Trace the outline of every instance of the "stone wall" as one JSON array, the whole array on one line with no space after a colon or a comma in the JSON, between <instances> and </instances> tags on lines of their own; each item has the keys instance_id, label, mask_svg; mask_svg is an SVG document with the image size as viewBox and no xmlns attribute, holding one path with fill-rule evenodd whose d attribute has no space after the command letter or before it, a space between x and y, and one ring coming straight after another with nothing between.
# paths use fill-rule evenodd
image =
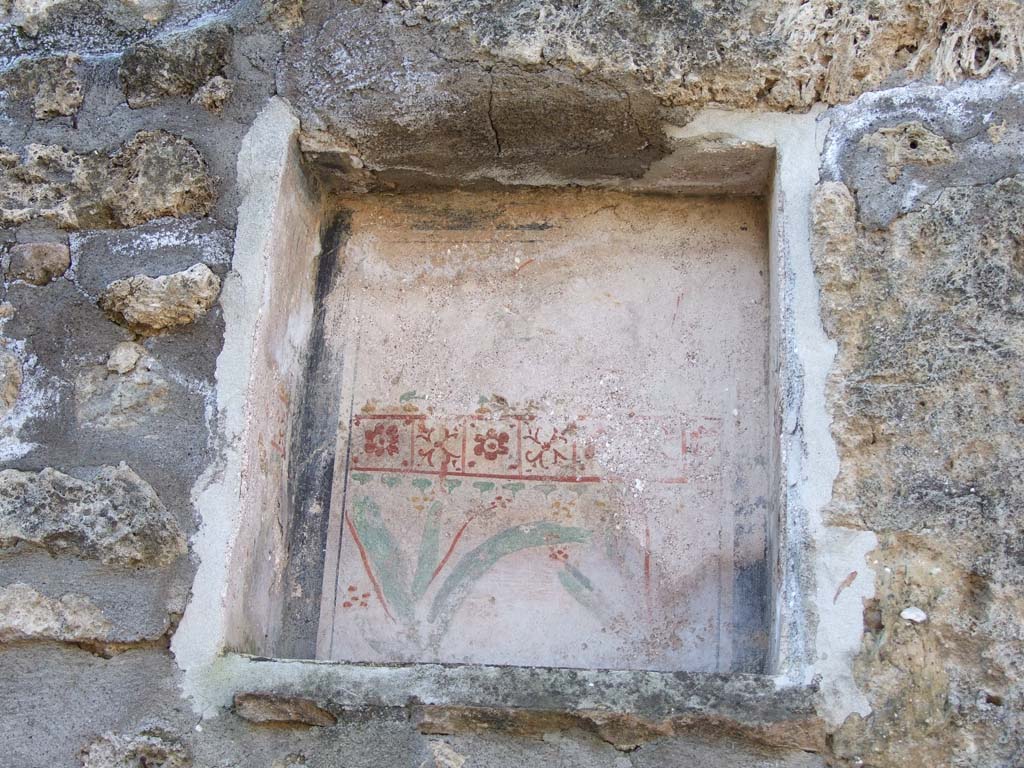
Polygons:
<instances>
[{"instance_id":1,"label":"stone wall","mask_svg":"<svg viewBox=\"0 0 1024 768\"><path fill-rule=\"evenodd\" d=\"M420 766L907 765L1007 766L1024 763L1024 519L1022 515L1024 302L1024 88L1017 72L1024 56L1024 14L1016 0L758 0L742 3L455 1L0 0L0 461L0 764L15 766ZM226 449L213 376L226 324L217 296L231 274L239 191L235 165L243 137L272 95L287 98L301 120L300 145L309 161L331 169L322 182L360 191L408 182L593 183L637 178L669 151L662 124L684 125L705 106L767 111L815 109L825 135L811 244L820 285L821 321L837 352L827 392L840 463L827 522L876 534L875 596L863 603L864 629L851 674L871 709L832 726L810 717L814 737L764 738L724 721L652 730L634 745L587 719L550 719L524 727L425 728L408 707L368 707L332 714L309 700L241 701L235 709L204 720L187 697L170 642L187 603L198 564L193 490Z\"/></svg>"}]
</instances>

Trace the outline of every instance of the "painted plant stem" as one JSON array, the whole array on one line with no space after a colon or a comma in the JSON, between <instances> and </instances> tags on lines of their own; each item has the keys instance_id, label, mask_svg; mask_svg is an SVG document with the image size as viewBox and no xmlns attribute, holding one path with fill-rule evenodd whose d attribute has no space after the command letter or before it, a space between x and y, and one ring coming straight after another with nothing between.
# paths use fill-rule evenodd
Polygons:
<instances>
[{"instance_id":1,"label":"painted plant stem","mask_svg":"<svg viewBox=\"0 0 1024 768\"><path fill-rule=\"evenodd\" d=\"M440 501L434 501L427 510L421 541L416 571L411 589L413 600L417 600L424 594L437 571L440 566L436 566L440 541L439 511L441 506Z\"/></svg>"},{"instance_id":2,"label":"painted plant stem","mask_svg":"<svg viewBox=\"0 0 1024 768\"><path fill-rule=\"evenodd\" d=\"M472 520L471 518L463 523L454 536L448 549L443 557L430 577L427 586L429 586L441 572L453 553L464 532Z\"/></svg>"},{"instance_id":3,"label":"painted plant stem","mask_svg":"<svg viewBox=\"0 0 1024 768\"><path fill-rule=\"evenodd\" d=\"M373 589L386 615L391 621L395 620L388 607L380 586L375 577L365 549L353 524L349 516L345 515L346 523L358 551L366 573Z\"/></svg>"},{"instance_id":4,"label":"painted plant stem","mask_svg":"<svg viewBox=\"0 0 1024 768\"><path fill-rule=\"evenodd\" d=\"M548 522L537 522L508 528L491 537L464 556L445 580L435 596L428 617L429 621L434 622L439 616L446 619L452 615L471 586L502 558L524 549L570 543L582 543L589 540L590 532L581 528L564 526Z\"/></svg>"},{"instance_id":5,"label":"painted plant stem","mask_svg":"<svg viewBox=\"0 0 1024 768\"><path fill-rule=\"evenodd\" d=\"M391 610L404 622L409 621L412 617L413 610L409 587L411 580L407 576L406 561L398 544L384 523L378 505L368 497L355 502L351 519L368 557L374 568L378 582Z\"/></svg>"}]
</instances>

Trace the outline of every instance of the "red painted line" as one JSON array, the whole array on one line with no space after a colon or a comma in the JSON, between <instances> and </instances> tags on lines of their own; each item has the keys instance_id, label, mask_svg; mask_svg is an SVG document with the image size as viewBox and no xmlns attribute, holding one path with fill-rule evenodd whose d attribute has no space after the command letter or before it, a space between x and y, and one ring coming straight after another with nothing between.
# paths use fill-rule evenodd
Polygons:
<instances>
[{"instance_id":1,"label":"red painted line","mask_svg":"<svg viewBox=\"0 0 1024 768\"><path fill-rule=\"evenodd\" d=\"M651 536L649 524L645 525L645 534L644 573L646 605L649 614L651 611Z\"/></svg>"},{"instance_id":2,"label":"red painted line","mask_svg":"<svg viewBox=\"0 0 1024 768\"><path fill-rule=\"evenodd\" d=\"M535 261L535 259L531 258L516 267L515 273L517 273L524 268Z\"/></svg>"},{"instance_id":3,"label":"red painted line","mask_svg":"<svg viewBox=\"0 0 1024 768\"><path fill-rule=\"evenodd\" d=\"M444 567L453 553L459 540L472 519L470 517L460 528L454 536L450 545L447 551L431 576L427 586L429 586Z\"/></svg>"},{"instance_id":4,"label":"red painted line","mask_svg":"<svg viewBox=\"0 0 1024 768\"><path fill-rule=\"evenodd\" d=\"M350 532L359 552L365 571L378 598L383 608L385 613L391 621L395 621L388 608L381 589L373 573L365 550L350 518L345 514L345 519Z\"/></svg>"},{"instance_id":5,"label":"red painted line","mask_svg":"<svg viewBox=\"0 0 1024 768\"><path fill-rule=\"evenodd\" d=\"M602 478L595 476L555 476L512 474L479 473L459 471L445 473L447 477L460 477L511 480L538 481L572 483L590 483L603 482ZM442 473L435 469L415 469L359 466L354 469L360 472L376 472L392 474L405 474L438 476Z\"/></svg>"},{"instance_id":6,"label":"red painted line","mask_svg":"<svg viewBox=\"0 0 1024 768\"><path fill-rule=\"evenodd\" d=\"M403 413L388 413L384 414L359 414L356 418L360 420L382 419L401 420L409 421L412 420L423 420L428 418L429 414Z\"/></svg>"}]
</instances>

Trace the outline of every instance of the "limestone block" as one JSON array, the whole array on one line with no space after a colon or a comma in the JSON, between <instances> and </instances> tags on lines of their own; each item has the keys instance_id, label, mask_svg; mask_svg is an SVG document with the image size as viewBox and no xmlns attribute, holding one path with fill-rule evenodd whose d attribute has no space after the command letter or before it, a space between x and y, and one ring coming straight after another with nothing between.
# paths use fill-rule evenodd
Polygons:
<instances>
[{"instance_id":1,"label":"limestone block","mask_svg":"<svg viewBox=\"0 0 1024 768\"><path fill-rule=\"evenodd\" d=\"M0 587L0 644L23 640L52 640L64 642L93 642L107 639L112 629L111 624L91 601L80 596L68 594L58 598L47 597L25 584L16 583L6 587Z\"/></svg>"},{"instance_id":2,"label":"limestone block","mask_svg":"<svg viewBox=\"0 0 1024 768\"><path fill-rule=\"evenodd\" d=\"M184 271L154 278L143 275L139 275L115 281L108 285L99 302L100 307L116 322L138 333L153 333L170 327L189 324L205 314L215 302L220 290L220 279L204 264L196 264Z\"/></svg>"},{"instance_id":3,"label":"limestone block","mask_svg":"<svg viewBox=\"0 0 1024 768\"><path fill-rule=\"evenodd\" d=\"M193 95L202 85L221 72L228 60L231 38L230 30L225 25L216 24L163 38L140 43L125 53L118 74L130 108L149 107L168 97Z\"/></svg>"},{"instance_id":4,"label":"limestone block","mask_svg":"<svg viewBox=\"0 0 1024 768\"><path fill-rule=\"evenodd\" d=\"M20 28L27 36L35 37L46 32L50 28L78 15L86 17L92 25L99 21L106 22L122 33L127 30L136 30L161 21L167 16L173 6L172 0L119 0L103 3L84 3L80 0L11 0L5 4L0 4L0 10L10 14L2 19ZM80 25L84 19L78 17L77 21Z\"/></svg>"},{"instance_id":5,"label":"limestone block","mask_svg":"<svg viewBox=\"0 0 1024 768\"><path fill-rule=\"evenodd\" d=\"M70 251L67 245L60 243L22 243L14 246L10 252L10 263L7 276L38 286L46 285L64 274L71 265Z\"/></svg>"},{"instance_id":6,"label":"limestone block","mask_svg":"<svg viewBox=\"0 0 1024 768\"><path fill-rule=\"evenodd\" d=\"M151 219L163 216L179 216L191 213L205 215L213 201L213 183L207 172L206 165L197 149L188 141L162 130L139 132L112 157L110 165L114 177L102 198L115 214L115 219L124 226L135 226Z\"/></svg>"},{"instance_id":7,"label":"limestone block","mask_svg":"<svg viewBox=\"0 0 1024 768\"><path fill-rule=\"evenodd\" d=\"M0 548L22 543L43 547L53 555L68 554L87 559L98 559L107 564L129 566L156 566L168 564L186 552L185 538L178 524L157 496L154 489L124 463L116 467L103 466L92 481L81 480L49 467L37 473L10 469L0 472Z\"/></svg>"}]
</instances>

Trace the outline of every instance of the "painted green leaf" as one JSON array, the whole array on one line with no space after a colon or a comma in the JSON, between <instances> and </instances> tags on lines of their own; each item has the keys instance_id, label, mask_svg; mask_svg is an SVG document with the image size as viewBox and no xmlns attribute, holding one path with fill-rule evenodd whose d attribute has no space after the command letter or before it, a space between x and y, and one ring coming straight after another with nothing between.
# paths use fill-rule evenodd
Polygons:
<instances>
[{"instance_id":1,"label":"painted green leaf","mask_svg":"<svg viewBox=\"0 0 1024 768\"><path fill-rule=\"evenodd\" d=\"M411 589L413 601L418 601L426 590L438 562L440 545L440 526L439 522L441 503L436 500L427 510L420 546L416 570Z\"/></svg>"},{"instance_id":2,"label":"painted green leaf","mask_svg":"<svg viewBox=\"0 0 1024 768\"><path fill-rule=\"evenodd\" d=\"M394 475L382 475L381 478L381 482L390 488L394 488L401 483L401 477Z\"/></svg>"},{"instance_id":3,"label":"painted green leaf","mask_svg":"<svg viewBox=\"0 0 1024 768\"><path fill-rule=\"evenodd\" d=\"M473 487L477 489L482 493L485 493L491 491L495 488L495 483L486 481L478 481L473 483Z\"/></svg>"},{"instance_id":4,"label":"painted green leaf","mask_svg":"<svg viewBox=\"0 0 1024 768\"><path fill-rule=\"evenodd\" d=\"M414 400L422 400L427 398L419 395L416 390L410 390L400 395L399 400L400 403L405 403Z\"/></svg>"},{"instance_id":5,"label":"painted green leaf","mask_svg":"<svg viewBox=\"0 0 1024 768\"><path fill-rule=\"evenodd\" d=\"M559 581L568 594L590 612L601 618L603 611L595 593L593 584L583 573L569 563L565 563L563 570L558 573Z\"/></svg>"},{"instance_id":6,"label":"painted green leaf","mask_svg":"<svg viewBox=\"0 0 1024 768\"><path fill-rule=\"evenodd\" d=\"M513 496L517 493L525 489L526 486L525 483L519 482L515 482L513 483L508 483L503 485L502 488L509 491Z\"/></svg>"},{"instance_id":7,"label":"painted green leaf","mask_svg":"<svg viewBox=\"0 0 1024 768\"><path fill-rule=\"evenodd\" d=\"M546 484L538 484L533 486L534 489L543 493L547 497L551 493L557 489L557 486L553 484L548 483Z\"/></svg>"},{"instance_id":8,"label":"painted green leaf","mask_svg":"<svg viewBox=\"0 0 1024 768\"><path fill-rule=\"evenodd\" d=\"M431 487L433 481L425 478L418 478L411 481L411 485L419 489L422 493Z\"/></svg>"},{"instance_id":9,"label":"painted green leaf","mask_svg":"<svg viewBox=\"0 0 1024 768\"><path fill-rule=\"evenodd\" d=\"M351 473L350 477L362 485L370 481L371 477L368 473Z\"/></svg>"},{"instance_id":10,"label":"painted green leaf","mask_svg":"<svg viewBox=\"0 0 1024 768\"><path fill-rule=\"evenodd\" d=\"M590 539L591 533L584 529L542 521L508 528L491 537L461 558L444 581L432 603L429 615L431 623L440 616L445 619L453 613L472 585L501 559L506 556L525 549L536 547L548 547L571 543L583 543Z\"/></svg>"},{"instance_id":11,"label":"painted green leaf","mask_svg":"<svg viewBox=\"0 0 1024 768\"><path fill-rule=\"evenodd\" d=\"M412 615L412 605L409 594L405 586L407 582L407 568L400 548L383 522L378 505L370 497L365 497L354 504L352 519L355 529L373 569L374 574L389 605L401 618L408 620Z\"/></svg>"},{"instance_id":12,"label":"painted green leaf","mask_svg":"<svg viewBox=\"0 0 1024 768\"><path fill-rule=\"evenodd\" d=\"M445 486L449 492L462 485L462 480L456 479L445 479Z\"/></svg>"}]
</instances>

